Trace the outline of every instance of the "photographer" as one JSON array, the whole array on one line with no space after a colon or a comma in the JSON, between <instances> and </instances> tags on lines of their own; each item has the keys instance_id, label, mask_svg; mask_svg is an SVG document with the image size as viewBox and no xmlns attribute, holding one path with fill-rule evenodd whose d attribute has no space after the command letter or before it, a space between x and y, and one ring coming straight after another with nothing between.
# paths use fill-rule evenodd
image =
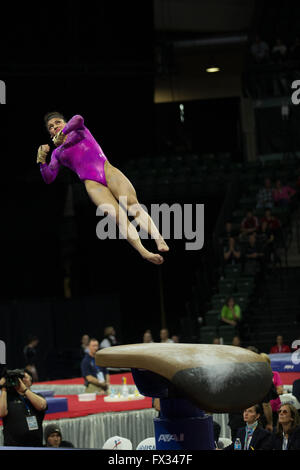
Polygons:
<instances>
[{"instance_id":1,"label":"photographer","mask_svg":"<svg viewBox=\"0 0 300 470\"><path fill-rule=\"evenodd\" d=\"M7 371L0 380L0 387L1 391L0 400L0 416L3 420L3 424L4 446L43 447L43 431L42 424L47 406L46 400L42 397L30 390L32 383L32 377L30 373L25 370L16 369L12 371Z\"/></svg>"}]
</instances>

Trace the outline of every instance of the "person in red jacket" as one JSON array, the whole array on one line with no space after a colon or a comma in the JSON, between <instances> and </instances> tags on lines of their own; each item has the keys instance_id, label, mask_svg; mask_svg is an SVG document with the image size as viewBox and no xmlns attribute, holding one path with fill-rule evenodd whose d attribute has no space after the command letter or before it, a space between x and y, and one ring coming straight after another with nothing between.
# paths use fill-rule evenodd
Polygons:
<instances>
[{"instance_id":1,"label":"person in red jacket","mask_svg":"<svg viewBox=\"0 0 300 470\"><path fill-rule=\"evenodd\" d=\"M291 352L291 350L289 346L283 344L283 337L282 335L278 335L276 338L276 346L275 344L272 348L271 346L270 354L281 353L287 353Z\"/></svg>"}]
</instances>

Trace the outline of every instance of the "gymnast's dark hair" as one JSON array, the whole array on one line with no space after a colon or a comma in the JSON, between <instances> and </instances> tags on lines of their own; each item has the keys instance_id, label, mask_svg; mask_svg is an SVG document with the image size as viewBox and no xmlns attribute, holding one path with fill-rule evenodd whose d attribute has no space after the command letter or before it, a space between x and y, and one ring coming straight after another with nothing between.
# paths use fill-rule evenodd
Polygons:
<instances>
[{"instance_id":1,"label":"gymnast's dark hair","mask_svg":"<svg viewBox=\"0 0 300 470\"><path fill-rule=\"evenodd\" d=\"M48 126L48 121L53 118L57 117L66 121L66 120L62 113L61 113L57 111L51 111L53 112L48 112L44 117L45 126L46 126L48 130L47 124Z\"/></svg>"}]
</instances>

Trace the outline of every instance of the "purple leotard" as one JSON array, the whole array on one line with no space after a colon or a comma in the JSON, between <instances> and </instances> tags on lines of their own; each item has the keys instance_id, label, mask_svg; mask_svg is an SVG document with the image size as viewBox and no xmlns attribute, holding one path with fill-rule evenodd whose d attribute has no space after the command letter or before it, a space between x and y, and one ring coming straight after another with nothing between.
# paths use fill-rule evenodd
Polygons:
<instances>
[{"instance_id":1,"label":"purple leotard","mask_svg":"<svg viewBox=\"0 0 300 470\"><path fill-rule=\"evenodd\" d=\"M88 129L85 127L83 118L79 115L74 115L62 130L67 137L64 143L55 149L52 153L49 165L45 164L40 164L40 170L44 181L48 184L54 181L62 165L67 167L74 171L82 181L87 180L93 180L107 186L104 168L104 164L107 159L101 148Z\"/></svg>"}]
</instances>

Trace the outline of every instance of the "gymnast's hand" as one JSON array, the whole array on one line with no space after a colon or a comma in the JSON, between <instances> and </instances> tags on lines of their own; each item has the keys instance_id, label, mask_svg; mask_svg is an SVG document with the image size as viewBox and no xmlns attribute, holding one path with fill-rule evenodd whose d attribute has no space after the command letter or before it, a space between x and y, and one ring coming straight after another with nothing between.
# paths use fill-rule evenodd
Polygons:
<instances>
[{"instance_id":1,"label":"gymnast's hand","mask_svg":"<svg viewBox=\"0 0 300 470\"><path fill-rule=\"evenodd\" d=\"M47 145L41 145L38 150L37 159L37 163L46 163L46 159L47 155L50 150L50 149L49 145L45 144Z\"/></svg>"},{"instance_id":2,"label":"gymnast's hand","mask_svg":"<svg viewBox=\"0 0 300 470\"><path fill-rule=\"evenodd\" d=\"M62 130L60 130L53 138L52 140L55 146L57 147L61 145L64 141L66 137L62 132Z\"/></svg>"}]
</instances>

